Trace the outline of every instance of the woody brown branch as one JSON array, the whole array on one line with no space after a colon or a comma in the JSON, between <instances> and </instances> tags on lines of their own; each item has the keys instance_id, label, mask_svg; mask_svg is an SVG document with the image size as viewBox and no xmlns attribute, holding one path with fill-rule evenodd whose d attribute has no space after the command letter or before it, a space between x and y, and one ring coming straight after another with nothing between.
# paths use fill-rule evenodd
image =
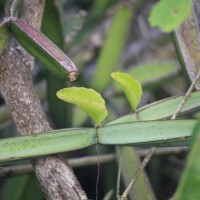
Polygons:
<instances>
[{"instance_id":1,"label":"woody brown branch","mask_svg":"<svg viewBox=\"0 0 200 200\"><path fill-rule=\"evenodd\" d=\"M51 128L41 107L41 105L33 87L31 70L32 71L34 64L34 60L13 38L4 50L0 58L0 90L9 108L14 121L20 134L25 135L50 131ZM87 198L72 170L65 160L59 155L54 156L50 156L43 158L39 158L32 161L33 166L36 174L47 199L53 200L76 199L87 199ZM21 18L34 27L40 29L45 0L34 0L36 1L22 0L20 8L20 14Z\"/></svg>"}]
</instances>

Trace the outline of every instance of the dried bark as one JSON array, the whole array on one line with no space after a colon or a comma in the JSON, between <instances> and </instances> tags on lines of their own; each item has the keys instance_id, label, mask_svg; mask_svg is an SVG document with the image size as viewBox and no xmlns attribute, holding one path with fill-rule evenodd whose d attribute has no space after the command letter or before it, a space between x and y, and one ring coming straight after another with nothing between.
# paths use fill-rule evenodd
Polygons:
<instances>
[{"instance_id":1,"label":"dried bark","mask_svg":"<svg viewBox=\"0 0 200 200\"><path fill-rule=\"evenodd\" d=\"M41 107L40 101L35 92L32 81L32 71L34 64L34 59L14 40L12 40L0 56L0 90L9 108L18 130L22 135L26 135L50 131L51 128ZM42 189L45 193L47 199L53 200L74 199L87 199L87 198L72 170L64 159L59 155L55 156L49 156L44 158L40 158L32 160L33 167L41 185ZM20 9L20 16L29 24L38 29L40 28L44 5L44 0L34 0L36 1L23 0Z\"/></svg>"}]
</instances>

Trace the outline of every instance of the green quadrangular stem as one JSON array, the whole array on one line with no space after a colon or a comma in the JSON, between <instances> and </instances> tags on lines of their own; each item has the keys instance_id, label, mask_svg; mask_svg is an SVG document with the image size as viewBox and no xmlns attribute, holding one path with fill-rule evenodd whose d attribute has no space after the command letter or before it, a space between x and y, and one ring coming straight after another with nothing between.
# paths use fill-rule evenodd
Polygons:
<instances>
[{"instance_id":1,"label":"green quadrangular stem","mask_svg":"<svg viewBox=\"0 0 200 200\"><path fill-rule=\"evenodd\" d=\"M145 121L120 124L113 125L102 127L98 129L98 140L100 144L115 145L123 145L144 146L176 146L187 145L188 141L188 137L191 137L191 132L193 128L196 121L194 120L167 120L163 121Z\"/></svg>"},{"instance_id":2,"label":"green quadrangular stem","mask_svg":"<svg viewBox=\"0 0 200 200\"><path fill-rule=\"evenodd\" d=\"M80 129L64 129L43 134L34 135L28 136L24 136L13 138L4 139L0 140L0 146L1 150L0 155L0 161L6 161L20 159L34 156L52 154L59 153L59 152L75 150L89 146L95 144L96 130L93 128L82 128Z\"/></svg>"},{"instance_id":3,"label":"green quadrangular stem","mask_svg":"<svg viewBox=\"0 0 200 200\"><path fill-rule=\"evenodd\" d=\"M167 120L163 121L151 121L139 122L125 123L96 128L87 128L67 129L59 130L37 135L24 136L12 138L4 139L0 140L0 162L20 159L52 154L84 148L92 145L96 144L96 138L98 138L98 143L106 145L115 145L119 144L123 145L144 146L179 146L188 144L188 139L191 135L196 120Z\"/></svg>"},{"instance_id":4,"label":"green quadrangular stem","mask_svg":"<svg viewBox=\"0 0 200 200\"><path fill-rule=\"evenodd\" d=\"M109 122L104 126L111 125L122 123L151 120L168 119L172 116L180 103L183 97L184 96L175 96L167 99L164 99L145 106L137 110L136 113L129 114ZM200 108L200 100L199 102L200 96L200 92L193 92L190 97L185 103L179 114L180 115L186 112L196 110Z\"/></svg>"}]
</instances>

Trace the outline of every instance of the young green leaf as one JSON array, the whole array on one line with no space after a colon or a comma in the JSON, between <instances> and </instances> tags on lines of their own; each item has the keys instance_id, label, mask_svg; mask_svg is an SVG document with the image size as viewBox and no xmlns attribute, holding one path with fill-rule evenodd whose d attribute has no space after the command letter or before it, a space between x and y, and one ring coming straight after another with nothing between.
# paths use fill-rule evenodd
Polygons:
<instances>
[{"instance_id":1,"label":"young green leaf","mask_svg":"<svg viewBox=\"0 0 200 200\"><path fill-rule=\"evenodd\" d=\"M189 14L191 10L192 0L181 0L181 2L177 0L160 0L162 1L158 1L153 8L150 14L149 21L152 27L157 26L163 31L165 32L169 32L173 30L179 26Z\"/></svg>"},{"instance_id":2,"label":"young green leaf","mask_svg":"<svg viewBox=\"0 0 200 200\"><path fill-rule=\"evenodd\" d=\"M2 150L0 154L0 162L19 159L41 155L53 154L62 152L75 150L87 147L95 144L96 128L74 128L72 129L61 129L43 134L24 136L17 137L13 138L9 138L0 140L0 149Z\"/></svg>"},{"instance_id":3,"label":"young green leaf","mask_svg":"<svg viewBox=\"0 0 200 200\"><path fill-rule=\"evenodd\" d=\"M129 102L133 110L134 111L135 111L137 107L140 102L140 100L142 93L142 88L140 83L127 74L119 72L115 72L111 74L111 76L119 85L122 89L128 99Z\"/></svg>"},{"instance_id":4,"label":"young green leaf","mask_svg":"<svg viewBox=\"0 0 200 200\"><path fill-rule=\"evenodd\" d=\"M5 22L4 21L0 22L0 56L4 48L8 41L9 37L10 34Z\"/></svg>"},{"instance_id":5,"label":"young green leaf","mask_svg":"<svg viewBox=\"0 0 200 200\"><path fill-rule=\"evenodd\" d=\"M81 87L80 88L74 87L70 87L72 88L65 88L58 91L57 94L58 98L59 98L66 102L75 104L85 111L92 119L95 123L96 126L100 124L104 119L107 115L107 111L105 106L105 102L101 95L92 89L89 89Z\"/></svg>"},{"instance_id":6,"label":"young green leaf","mask_svg":"<svg viewBox=\"0 0 200 200\"><path fill-rule=\"evenodd\" d=\"M105 126L98 128L98 141L100 144L115 145L124 145L147 146L178 146L187 145L193 129L196 122L196 120L161 120L159 121L144 121L128 123L120 123L115 125Z\"/></svg>"},{"instance_id":7,"label":"young green leaf","mask_svg":"<svg viewBox=\"0 0 200 200\"><path fill-rule=\"evenodd\" d=\"M76 67L73 63L59 48L40 32L27 24L23 21L15 18L10 20L9 25L11 31L23 47L31 54L38 59L45 65L47 69L51 71L55 74L60 77L67 78L71 81L73 81L77 79L78 73Z\"/></svg>"}]
</instances>

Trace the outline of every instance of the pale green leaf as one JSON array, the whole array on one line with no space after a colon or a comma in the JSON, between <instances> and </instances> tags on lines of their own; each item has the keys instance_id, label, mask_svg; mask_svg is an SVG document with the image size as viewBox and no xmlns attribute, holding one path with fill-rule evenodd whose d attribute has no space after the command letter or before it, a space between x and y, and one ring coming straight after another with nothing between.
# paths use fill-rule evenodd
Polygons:
<instances>
[{"instance_id":1,"label":"pale green leaf","mask_svg":"<svg viewBox=\"0 0 200 200\"><path fill-rule=\"evenodd\" d=\"M119 85L122 89L126 96L133 110L134 111L135 111L139 103L140 103L140 99L142 94L142 88L140 83L127 74L120 72L115 72L111 74L111 76Z\"/></svg>"},{"instance_id":2,"label":"pale green leaf","mask_svg":"<svg viewBox=\"0 0 200 200\"><path fill-rule=\"evenodd\" d=\"M175 29L180 25L189 14L191 10L192 0L180 0L182 1L174 0L161 0L156 3L153 8L150 15L149 20L152 27L158 26L162 31L167 32L173 31Z\"/></svg>"},{"instance_id":3,"label":"pale green leaf","mask_svg":"<svg viewBox=\"0 0 200 200\"><path fill-rule=\"evenodd\" d=\"M105 106L105 102L101 95L94 90L81 87L72 87L70 88L65 88L58 91L57 94L58 98L59 98L66 102L71 103L72 103L78 106L88 114L92 119L95 123L96 126L100 124L104 119L107 115L107 111Z\"/></svg>"},{"instance_id":4,"label":"pale green leaf","mask_svg":"<svg viewBox=\"0 0 200 200\"><path fill-rule=\"evenodd\" d=\"M104 197L103 200L111 200L114 192L114 190L112 189L108 191Z\"/></svg>"}]
</instances>

